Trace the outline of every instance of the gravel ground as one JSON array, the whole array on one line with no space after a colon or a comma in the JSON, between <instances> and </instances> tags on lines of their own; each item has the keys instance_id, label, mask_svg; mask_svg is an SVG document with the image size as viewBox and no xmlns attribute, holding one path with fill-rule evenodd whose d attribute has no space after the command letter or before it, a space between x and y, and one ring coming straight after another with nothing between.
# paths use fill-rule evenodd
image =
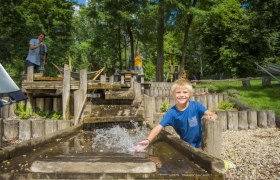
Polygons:
<instances>
[{"instance_id":1,"label":"gravel ground","mask_svg":"<svg viewBox=\"0 0 280 180\"><path fill-rule=\"evenodd\" d=\"M239 179L245 180L249 179L256 180L266 180L270 179L275 180L280 180L280 128L263 128L261 129L250 130L234 131L229 131L223 132L222 156L224 160L228 160L232 162L236 165L236 169L229 170L226 174L226 179Z\"/></svg>"}]
</instances>

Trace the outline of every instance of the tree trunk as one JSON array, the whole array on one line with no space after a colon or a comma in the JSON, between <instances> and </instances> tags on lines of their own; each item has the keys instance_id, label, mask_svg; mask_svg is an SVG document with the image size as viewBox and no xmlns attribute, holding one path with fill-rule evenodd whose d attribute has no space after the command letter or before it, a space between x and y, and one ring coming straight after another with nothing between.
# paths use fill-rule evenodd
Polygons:
<instances>
[{"instance_id":1,"label":"tree trunk","mask_svg":"<svg viewBox=\"0 0 280 180\"><path fill-rule=\"evenodd\" d=\"M130 40L131 54L131 69L134 69L134 39L133 34L131 29L131 25L128 23L127 25L127 29Z\"/></svg>"},{"instance_id":2,"label":"tree trunk","mask_svg":"<svg viewBox=\"0 0 280 180\"><path fill-rule=\"evenodd\" d=\"M189 36L189 30L191 26L193 19L193 14L189 14L185 22L184 31L184 36L182 52L182 56L181 63L180 67L179 78L186 78L185 70L184 69L187 57L187 53L189 37L188 34ZM192 6L193 7L195 7L197 0L194 0Z\"/></svg>"},{"instance_id":3,"label":"tree trunk","mask_svg":"<svg viewBox=\"0 0 280 180\"><path fill-rule=\"evenodd\" d=\"M121 51L122 53L121 44L121 32L120 25L119 23L119 27L118 31L119 29L118 34L118 54L120 63L120 67L119 67L121 71L123 69L123 65Z\"/></svg>"},{"instance_id":4,"label":"tree trunk","mask_svg":"<svg viewBox=\"0 0 280 180\"><path fill-rule=\"evenodd\" d=\"M163 72L164 54L164 18L164 0L159 0L159 6L158 15L159 15L157 31L157 62L156 77L156 81L158 82L162 82L163 80Z\"/></svg>"}]
</instances>

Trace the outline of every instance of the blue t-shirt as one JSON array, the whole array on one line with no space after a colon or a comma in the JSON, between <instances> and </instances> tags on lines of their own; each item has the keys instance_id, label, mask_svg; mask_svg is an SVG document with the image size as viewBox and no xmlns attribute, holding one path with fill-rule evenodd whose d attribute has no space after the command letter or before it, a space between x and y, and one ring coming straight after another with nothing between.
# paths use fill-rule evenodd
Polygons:
<instances>
[{"instance_id":1,"label":"blue t-shirt","mask_svg":"<svg viewBox=\"0 0 280 180\"><path fill-rule=\"evenodd\" d=\"M200 103L195 101L189 101L189 106L183 111L181 111L177 110L176 106L174 105L164 116L160 123L160 125L164 127L168 126L172 126L177 133L179 134L180 138L181 139L187 142L193 146L193 147L200 148L201 146L202 132L202 128L201 119L207 109L207 108Z\"/></svg>"},{"instance_id":2,"label":"blue t-shirt","mask_svg":"<svg viewBox=\"0 0 280 180\"><path fill-rule=\"evenodd\" d=\"M26 59L27 60L33 63L34 64L39 65L41 64L40 53L44 52L45 53L47 52L47 48L45 44L44 45L34 49L33 50L29 49L28 55ZM29 43L29 45L31 45L38 46L39 44L39 40L37 39L31 39Z\"/></svg>"}]
</instances>

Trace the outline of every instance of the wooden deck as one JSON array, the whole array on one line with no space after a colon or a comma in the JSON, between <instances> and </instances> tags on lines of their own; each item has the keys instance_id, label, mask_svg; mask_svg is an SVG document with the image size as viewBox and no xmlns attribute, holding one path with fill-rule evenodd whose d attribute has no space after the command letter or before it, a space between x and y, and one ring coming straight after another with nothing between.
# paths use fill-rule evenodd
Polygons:
<instances>
[{"instance_id":1,"label":"wooden deck","mask_svg":"<svg viewBox=\"0 0 280 180\"><path fill-rule=\"evenodd\" d=\"M23 81L22 84L22 91L25 93L30 93L42 91L42 92L51 91L49 92L56 91L62 91L63 87L63 81L32 81L34 82ZM90 90L102 89L111 90L120 90L122 87L120 83L101 82L89 81L87 83L87 89ZM78 90L80 87L80 82L78 81L71 81L70 85L70 89L73 90Z\"/></svg>"}]
</instances>

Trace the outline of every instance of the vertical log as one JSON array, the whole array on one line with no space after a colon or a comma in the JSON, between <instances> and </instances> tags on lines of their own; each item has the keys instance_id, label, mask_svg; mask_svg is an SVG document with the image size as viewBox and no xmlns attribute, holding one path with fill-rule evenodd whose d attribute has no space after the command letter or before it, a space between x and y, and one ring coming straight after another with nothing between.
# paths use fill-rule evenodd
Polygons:
<instances>
[{"instance_id":1,"label":"vertical log","mask_svg":"<svg viewBox=\"0 0 280 180\"><path fill-rule=\"evenodd\" d=\"M37 107L40 111L44 111L44 98L36 98L35 102L36 100L36 109Z\"/></svg>"},{"instance_id":2,"label":"vertical log","mask_svg":"<svg viewBox=\"0 0 280 180\"><path fill-rule=\"evenodd\" d=\"M85 103L87 96L86 97L87 91L87 71L88 70L84 69L80 71L80 89L74 92L74 123L76 126L79 122L79 119Z\"/></svg>"},{"instance_id":3,"label":"vertical log","mask_svg":"<svg viewBox=\"0 0 280 180\"><path fill-rule=\"evenodd\" d=\"M9 105L6 105L2 107L2 115L3 119L7 119L9 116ZM4 97L1 99L7 100L8 102L9 98L10 97Z\"/></svg>"},{"instance_id":4,"label":"vertical log","mask_svg":"<svg viewBox=\"0 0 280 180\"><path fill-rule=\"evenodd\" d=\"M45 133L46 135L57 131L57 121L59 120L47 119L49 120L45 120Z\"/></svg>"},{"instance_id":5,"label":"vertical log","mask_svg":"<svg viewBox=\"0 0 280 180\"><path fill-rule=\"evenodd\" d=\"M247 130L248 128L248 124L247 111L239 111L238 114L238 129L243 130Z\"/></svg>"},{"instance_id":6,"label":"vertical log","mask_svg":"<svg viewBox=\"0 0 280 180\"><path fill-rule=\"evenodd\" d=\"M222 129L219 121L215 121L204 118L202 120L203 127L202 136L202 149L212 156L219 158L221 158L222 134Z\"/></svg>"},{"instance_id":7,"label":"vertical log","mask_svg":"<svg viewBox=\"0 0 280 180\"><path fill-rule=\"evenodd\" d=\"M61 113L62 111L62 98L60 97L58 98L53 98L53 111L56 112Z\"/></svg>"},{"instance_id":8,"label":"vertical log","mask_svg":"<svg viewBox=\"0 0 280 180\"><path fill-rule=\"evenodd\" d=\"M218 94L213 94L213 107L217 109L219 104L219 98Z\"/></svg>"},{"instance_id":9,"label":"vertical log","mask_svg":"<svg viewBox=\"0 0 280 180\"><path fill-rule=\"evenodd\" d=\"M58 120L57 122L57 126L58 130L61 130L67 128L71 126L71 121L63 120Z\"/></svg>"},{"instance_id":10,"label":"vertical log","mask_svg":"<svg viewBox=\"0 0 280 180\"><path fill-rule=\"evenodd\" d=\"M227 112L225 111L218 111L216 112L218 116L218 120L220 121L222 131L226 131L227 129Z\"/></svg>"},{"instance_id":11,"label":"vertical log","mask_svg":"<svg viewBox=\"0 0 280 180\"><path fill-rule=\"evenodd\" d=\"M250 80L248 79L244 79L246 80L242 80L242 86L245 87L251 87Z\"/></svg>"},{"instance_id":12,"label":"vertical log","mask_svg":"<svg viewBox=\"0 0 280 180\"><path fill-rule=\"evenodd\" d=\"M267 110L267 126L270 127L276 127L276 119L275 112L272 110Z\"/></svg>"},{"instance_id":13,"label":"vertical log","mask_svg":"<svg viewBox=\"0 0 280 180\"><path fill-rule=\"evenodd\" d=\"M78 124L79 119L81 110L83 105L84 105L84 91L80 89L75 91L74 92L74 115L75 125Z\"/></svg>"},{"instance_id":14,"label":"vertical log","mask_svg":"<svg viewBox=\"0 0 280 180\"><path fill-rule=\"evenodd\" d=\"M29 120L20 120L19 123L19 140L27 140L31 139L31 121Z\"/></svg>"},{"instance_id":15,"label":"vertical log","mask_svg":"<svg viewBox=\"0 0 280 180\"><path fill-rule=\"evenodd\" d=\"M227 114L227 120L228 130L238 130L238 111L228 111Z\"/></svg>"},{"instance_id":16,"label":"vertical log","mask_svg":"<svg viewBox=\"0 0 280 180\"><path fill-rule=\"evenodd\" d=\"M204 95L200 96L201 105L202 103L206 108L207 106L207 96L205 95Z\"/></svg>"},{"instance_id":17,"label":"vertical log","mask_svg":"<svg viewBox=\"0 0 280 180\"><path fill-rule=\"evenodd\" d=\"M2 146L3 132L3 120L4 119L0 118L0 149ZM1 112L1 107L0 110Z\"/></svg>"},{"instance_id":18,"label":"vertical log","mask_svg":"<svg viewBox=\"0 0 280 180\"><path fill-rule=\"evenodd\" d=\"M70 118L70 71L69 66L65 64L64 66L64 70L63 85L63 93L62 97L63 105L63 119L65 120L69 120Z\"/></svg>"},{"instance_id":19,"label":"vertical log","mask_svg":"<svg viewBox=\"0 0 280 180\"><path fill-rule=\"evenodd\" d=\"M144 76L142 74L140 77L140 83L144 83Z\"/></svg>"},{"instance_id":20,"label":"vertical log","mask_svg":"<svg viewBox=\"0 0 280 180\"><path fill-rule=\"evenodd\" d=\"M124 75L121 75L121 84L124 84L125 82L125 80Z\"/></svg>"},{"instance_id":21,"label":"vertical log","mask_svg":"<svg viewBox=\"0 0 280 180\"><path fill-rule=\"evenodd\" d=\"M247 111L247 113L248 125L249 129L256 129L258 125L257 124L257 112L253 110L249 111Z\"/></svg>"},{"instance_id":22,"label":"vertical log","mask_svg":"<svg viewBox=\"0 0 280 180\"><path fill-rule=\"evenodd\" d=\"M160 108L162 103L162 97L161 96L157 96L156 98L155 96L155 107L156 105L155 109L156 111L154 112L160 112Z\"/></svg>"},{"instance_id":23,"label":"vertical log","mask_svg":"<svg viewBox=\"0 0 280 180\"><path fill-rule=\"evenodd\" d=\"M150 97L146 95L144 95L144 113L145 119L149 125L152 125L153 123L153 115L156 110L155 109L155 99L154 97Z\"/></svg>"},{"instance_id":24,"label":"vertical log","mask_svg":"<svg viewBox=\"0 0 280 180\"><path fill-rule=\"evenodd\" d=\"M18 139L19 131L19 120L3 120L3 122L4 130L3 128L4 134L4 138L7 140L14 140Z\"/></svg>"},{"instance_id":25,"label":"vertical log","mask_svg":"<svg viewBox=\"0 0 280 180\"><path fill-rule=\"evenodd\" d=\"M9 115L7 116L11 117L15 116L15 112L14 112L16 108L16 104L14 103L13 103L9 105Z\"/></svg>"},{"instance_id":26,"label":"vertical log","mask_svg":"<svg viewBox=\"0 0 280 180\"><path fill-rule=\"evenodd\" d=\"M212 95L207 95L207 108L211 110L213 107L213 100Z\"/></svg>"},{"instance_id":27,"label":"vertical log","mask_svg":"<svg viewBox=\"0 0 280 180\"><path fill-rule=\"evenodd\" d=\"M34 104L33 99L33 95L30 93L27 94L28 100L26 102L26 110L30 109L31 110L30 113L32 113Z\"/></svg>"},{"instance_id":28,"label":"vertical log","mask_svg":"<svg viewBox=\"0 0 280 180\"><path fill-rule=\"evenodd\" d=\"M102 83L106 82L106 75L101 75L100 78L100 82Z\"/></svg>"},{"instance_id":29,"label":"vertical log","mask_svg":"<svg viewBox=\"0 0 280 180\"><path fill-rule=\"evenodd\" d=\"M272 85L271 84L271 77L269 76L266 76L262 77L262 86L265 87Z\"/></svg>"},{"instance_id":30,"label":"vertical log","mask_svg":"<svg viewBox=\"0 0 280 180\"><path fill-rule=\"evenodd\" d=\"M52 106L53 102L52 104L52 99L50 98L44 98L44 112L46 113L50 113L51 112L53 108Z\"/></svg>"},{"instance_id":31,"label":"vertical log","mask_svg":"<svg viewBox=\"0 0 280 180\"><path fill-rule=\"evenodd\" d=\"M34 78L34 67L32 66L28 66L27 69L27 81L29 82L33 82Z\"/></svg>"},{"instance_id":32,"label":"vertical log","mask_svg":"<svg viewBox=\"0 0 280 180\"><path fill-rule=\"evenodd\" d=\"M222 94L218 94L218 107L219 105L224 99L224 95Z\"/></svg>"},{"instance_id":33,"label":"vertical log","mask_svg":"<svg viewBox=\"0 0 280 180\"><path fill-rule=\"evenodd\" d=\"M39 119L41 120L33 120L31 121L32 125L32 136L33 138L40 137L45 135L45 124L44 120Z\"/></svg>"},{"instance_id":34,"label":"vertical log","mask_svg":"<svg viewBox=\"0 0 280 180\"><path fill-rule=\"evenodd\" d=\"M109 82L112 83L114 82L114 75L111 75L109 78Z\"/></svg>"},{"instance_id":35,"label":"vertical log","mask_svg":"<svg viewBox=\"0 0 280 180\"><path fill-rule=\"evenodd\" d=\"M258 127L263 128L267 128L267 115L266 111L258 111L257 114L257 119Z\"/></svg>"}]
</instances>

